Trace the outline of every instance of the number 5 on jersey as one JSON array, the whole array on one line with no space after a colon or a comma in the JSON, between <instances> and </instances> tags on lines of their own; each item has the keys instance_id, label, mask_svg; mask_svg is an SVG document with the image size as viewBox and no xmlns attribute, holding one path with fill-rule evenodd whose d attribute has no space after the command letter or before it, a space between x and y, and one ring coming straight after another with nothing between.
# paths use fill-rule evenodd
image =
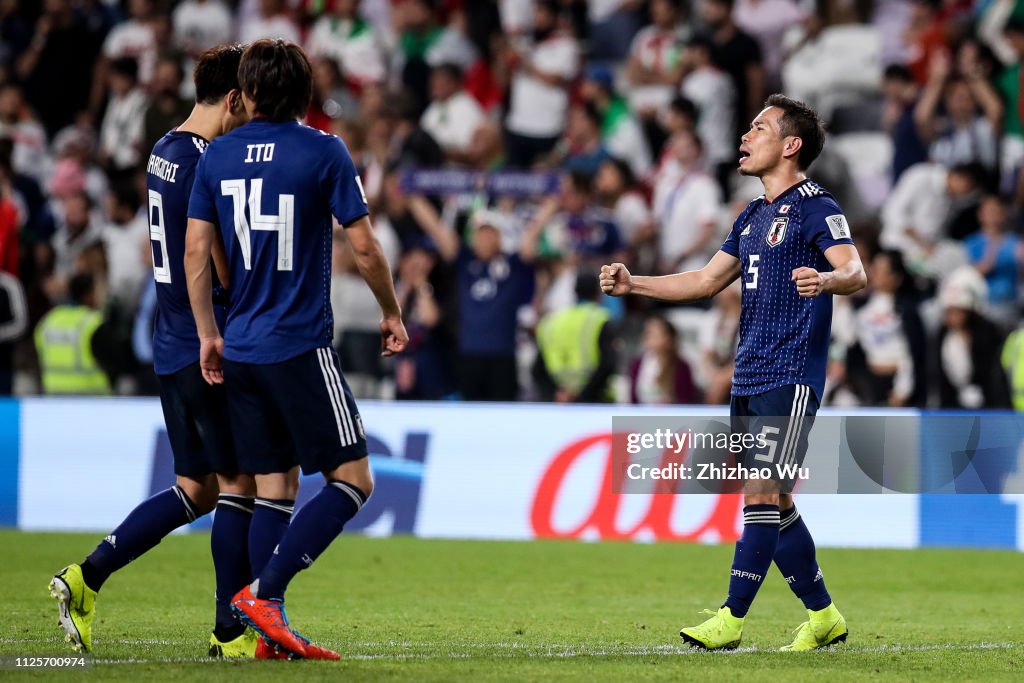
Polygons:
<instances>
[{"instance_id":1,"label":"number 5 on jersey","mask_svg":"<svg viewBox=\"0 0 1024 683\"><path fill-rule=\"evenodd\" d=\"M748 264L746 271L752 278L744 283L746 289L757 289L757 285L759 269L758 264L760 258L759 254L750 254Z\"/></svg>"},{"instance_id":2,"label":"number 5 on jersey","mask_svg":"<svg viewBox=\"0 0 1024 683\"><path fill-rule=\"evenodd\" d=\"M274 215L262 213L262 179L251 179L251 189L246 197L246 179L222 180L221 185L222 195L231 197L233 203L234 229L240 245L245 270L251 270L251 230L258 230L276 232L278 236L277 263L277 271L292 271L293 259L292 260L294 228L294 194L280 194L278 200L278 214ZM249 219L246 215L246 204L248 204Z\"/></svg>"}]
</instances>

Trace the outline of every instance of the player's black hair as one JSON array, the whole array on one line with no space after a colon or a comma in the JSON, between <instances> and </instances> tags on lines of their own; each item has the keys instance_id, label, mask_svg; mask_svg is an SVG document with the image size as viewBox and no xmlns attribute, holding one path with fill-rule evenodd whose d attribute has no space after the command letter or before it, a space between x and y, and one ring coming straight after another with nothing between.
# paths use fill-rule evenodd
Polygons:
<instances>
[{"instance_id":1,"label":"player's black hair","mask_svg":"<svg viewBox=\"0 0 1024 683\"><path fill-rule=\"evenodd\" d=\"M123 76L137 82L138 76L138 61L132 57L120 57L111 61L110 65L111 73Z\"/></svg>"},{"instance_id":2,"label":"player's black hair","mask_svg":"<svg viewBox=\"0 0 1024 683\"><path fill-rule=\"evenodd\" d=\"M208 49L199 56L193 71L197 103L210 105L215 104L227 95L231 90L240 89L238 77L239 66L244 49L240 44L225 44Z\"/></svg>"},{"instance_id":3,"label":"player's black hair","mask_svg":"<svg viewBox=\"0 0 1024 683\"><path fill-rule=\"evenodd\" d=\"M302 48L289 41L278 39L260 39L249 45L242 56L238 71L239 84L243 93L255 103L255 113L272 121L280 122L294 120L304 115L309 107L312 95L312 71L310 63Z\"/></svg>"},{"instance_id":4,"label":"player's black hair","mask_svg":"<svg viewBox=\"0 0 1024 683\"><path fill-rule=\"evenodd\" d=\"M85 301L86 297L93 293L95 285L93 276L88 273L78 273L72 277L69 283L69 297L72 303L78 305L82 305Z\"/></svg>"},{"instance_id":5,"label":"player's black hair","mask_svg":"<svg viewBox=\"0 0 1024 683\"><path fill-rule=\"evenodd\" d=\"M903 64L894 63L887 66L883 73L883 80L896 80L906 84L914 81L913 76L909 69Z\"/></svg>"},{"instance_id":6,"label":"player's black hair","mask_svg":"<svg viewBox=\"0 0 1024 683\"><path fill-rule=\"evenodd\" d=\"M795 136L800 138L803 144L797 155L797 163L800 170L806 170L820 154L823 148L826 136L824 124L818 113L806 104L777 93L768 97L763 106L767 107L774 107L782 110L783 114L779 120L781 137Z\"/></svg>"}]
</instances>

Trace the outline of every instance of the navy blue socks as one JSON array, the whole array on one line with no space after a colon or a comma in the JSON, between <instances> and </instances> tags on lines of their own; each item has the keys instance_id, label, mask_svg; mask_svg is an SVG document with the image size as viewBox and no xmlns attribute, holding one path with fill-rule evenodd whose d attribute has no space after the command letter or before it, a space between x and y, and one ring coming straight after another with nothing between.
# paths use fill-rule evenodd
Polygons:
<instances>
[{"instance_id":1,"label":"navy blue socks","mask_svg":"<svg viewBox=\"0 0 1024 683\"><path fill-rule=\"evenodd\" d=\"M216 619L213 633L221 643L236 639L246 629L230 608L231 598L252 580L248 548L249 529L253 516L254 498L246 496L220 493L211 531L211 548L216 578Z\"/></svg>"},{"instance_id":2,"label":"navy blue socks","mask_svg":"<svg viewBox=\"0 0 1024 683\"><path fill-rule=\"evenodd\" d=\"M193 521L199 516L198 508L182 489L175 486L148 499L137 506L110 535L103 540L81 565L85 584L98 592L109 576L159 544L162 539L177 528Z\"/></svg>"},{"instance_id":3,"label":"navy blue socks","mask_svg":"<svg viewBox=\"0 0 1024 683\"><path fill-rule=\"evenodd\" d=\"M795 506L781 513L779 538L775 553L774 561L794 594L801 599L807 609L814 610L824 609L832 602L816 559L814 541Z\"/></svg>"},{"instance_id":4,"label":"navy blue socks","mask_svg":"<svg viewBox=\"0 0 1024 683\"><path fill-rule=\"evenodd\" d=\"M257 497L248 538L250 566L253 578L259 576L287 531L294 509L294 499L272 499Z\"/></svg>"},{"instance_id":5,"label":"navy blue socks","mask_svg":"<svg viewBox=\"0 0 1024 683\"><path fill-rule=\"evenodd\" d=\"M255 588L256 596L263 599L283 599L288 584L298 572L309 567L341 532L346 524L359 510L368 498L363 491L348 482L334 480L327 483L322 490L301 508L281 541L278 549L258 576Z\"/></svg>"},{"instance_id":6,"label":"navy blue socks","mask_svg":"<svg viewBox=\"0 0 1024 683\"><path fill-rule=\"evenodd\" d=\"M735 617L741 618L745 617L772 563L779 540L780 516L778 505L758 504L744 506L744 527L742 535L736 544L729 585L729 594L725 604Z\"/></svg>"}]
</instances>

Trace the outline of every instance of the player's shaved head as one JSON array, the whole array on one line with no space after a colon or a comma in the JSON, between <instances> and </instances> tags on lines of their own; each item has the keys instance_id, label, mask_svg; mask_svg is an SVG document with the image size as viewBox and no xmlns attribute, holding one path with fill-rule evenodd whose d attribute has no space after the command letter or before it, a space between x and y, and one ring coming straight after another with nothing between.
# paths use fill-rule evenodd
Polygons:
<instances>
[{"instance_id":1,"label":"player's shaved head","mask_svg":"<svg viewBox=\"0 0 1024 683\"><path fill-rule=\"evenodd\" d=\"M803 141L797 156L797 163L800 170L806 170L820 154L823 148L826 135L824 125L819 115L807 104L777 93L770 96L765 102L765 108L777 108L782 112L778 119L780 137L798 137Z\"/></svg>"},{"instance_id":2,"label":"player's shaved head","mask_svg":"<svg viewBox=\"0 0 1024 683\"><path fill-rule=\"evenodd\" d=\"M208 49L199 56L193 74L196 91L196 99L197 103L210 105L215 104L227 95L230 91L239 89L238 70L244 48L239 44L225 44Z\"/></svg>"},{"instance_id":3,"label":"player's shaved head","mask_svg":"<svg viewBox=\"0 0 1024 683\"><path fill-rule=\"evenodd\" d=\"M305 115L310 103L312 94L312 69L309 61L303 50L292 42L276 39L262 39L254 42L244 51L238 71L239 84L244 95L255 104L255 114L273 121L290 121Z\"/></svg>"}]
</instances>

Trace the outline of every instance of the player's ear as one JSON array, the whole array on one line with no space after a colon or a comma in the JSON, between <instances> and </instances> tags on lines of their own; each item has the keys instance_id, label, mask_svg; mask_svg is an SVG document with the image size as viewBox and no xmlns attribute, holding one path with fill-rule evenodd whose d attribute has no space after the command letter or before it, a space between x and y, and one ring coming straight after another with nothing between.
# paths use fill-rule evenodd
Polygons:
<instances>
[{"instance_id":1,"label":"player's ear","mask_svg":"<svg viewBox=\"0 0 1024 683\"><path fill-rule=\"evenodd\" d=\"M227 103L229 112L234 115L237 115L242 113L244 109L244 105L242 101L241 92L237 89L231 89L227 96Z\"/></svg>"},{"instance_id":2,"label":"player's ear","mask_svg":"<svg viewBox=\"0 0 1024 683\"><path fill-rule=\"evenodd\" d=\"M802 148L802 139L795 136L790 136L784 141L783 155L787 158L791 158L796 156Z\"/></svg>"}]
</instances>

